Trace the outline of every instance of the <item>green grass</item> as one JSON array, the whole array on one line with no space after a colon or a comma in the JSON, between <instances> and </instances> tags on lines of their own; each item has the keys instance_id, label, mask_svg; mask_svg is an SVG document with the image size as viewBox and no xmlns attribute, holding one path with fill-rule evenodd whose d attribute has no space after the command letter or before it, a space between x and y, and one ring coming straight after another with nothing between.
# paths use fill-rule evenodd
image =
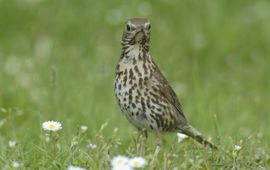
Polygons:
<instances>
[{"instance_id":1,"label":"green grass","mask_svg":"<svg viewBox=\"0 0 270 170\"><path fill-rule=\"evenodd\" d=\"M120 113L113 92L114 69L121 52L120 41L124 22L131 17L146 17L152 22L151 43L151 51L157 63L172 85L180 99L190 123L221 147L219 151L211 151L190 140L178 144L176 134L165 135L165 143L160 154L156 169L270 169L270 155L269 151L270 139L269 111L270 91L270 2L266 0L204 1L189 0L179 1L175 0L146 2L142 1L108 1L36 0L0 0L0 144L0 168L5 169L12 169L12 161L16 160L20 162L20 169L64 169L71 164L90 169L110 169L110 160L117 155L142 156L150 162L155 146L154 136L150 135L145 153L140 155L134 147L134 129ZM59 120L64 128L57 133L57 140L53 142L45 142L45 134L40 125L46 120ZM16 140L19 144L14 148L8 148L8 140ZM85 147L89 143L97 143L97 148L92 150ZM85 133L81 133L79 128L82 124L89 127ZM239 152L234 149L235 144L243 146ZM107 123L106 127L100 130L103 123Z\"/></svg>"}]
</instances>

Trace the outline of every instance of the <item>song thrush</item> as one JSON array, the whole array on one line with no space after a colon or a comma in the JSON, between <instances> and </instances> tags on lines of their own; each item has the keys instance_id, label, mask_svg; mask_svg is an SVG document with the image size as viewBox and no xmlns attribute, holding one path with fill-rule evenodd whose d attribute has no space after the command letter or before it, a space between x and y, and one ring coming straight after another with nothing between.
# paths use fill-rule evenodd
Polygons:
<instances>
[{"instance_id":1,"label":"song thrush","mask_svg":"<svg viewBox=\"0 0 270 170\"><path fill-rule=\"evenodd\" d=\"M122 53L116 68L116 72L114 84L114 91L122 112L131 124L132 124L139 130L147 129L145 130L155 132L157 138L157 145L155 153L155 157L157 155L160 149L160 145L162 144L162 132L179 132L187 135L204 145L213 148L217 148L217 147L205 139L199 131L198 131L189 124L185 116L181 105L175 93L170 85L155 63L149 51L150 30L151 26L149 20L142 18L134 18L127 21L123 32L122 43Z\"/></svg>"}]
</instances>

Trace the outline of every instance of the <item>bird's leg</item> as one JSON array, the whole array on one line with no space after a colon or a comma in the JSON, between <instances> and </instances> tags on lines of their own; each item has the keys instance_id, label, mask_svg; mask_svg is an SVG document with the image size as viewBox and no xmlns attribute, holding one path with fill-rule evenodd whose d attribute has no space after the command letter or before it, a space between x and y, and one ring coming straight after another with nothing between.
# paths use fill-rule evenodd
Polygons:
<instances>
[{"instance_id":1,"label":"bird's leg","mask_svg":"<svg viewBox=\"0 0 270 170\"><path fill-rule=\"evenodd\" d=\"M136 146L137 152L141 153L139 154L142 155L143 155L145 151L145 145L147 137L148 137L147 130L143 128L144 129L138 129L138 135L136 141Z\"/></svg>"},{"instance_id":2,"label":"bird's leg","mask_svg":"<svg viewBox=\"0 0 270 170\"><path fill-rule=\"evenodd\" d=\"M157 143L155 151L151 162L151 165L153 168L156 162L157 157L160 151L160 148L163 142L163 140L161 132L157 131L155 133L157 139Z\"/></svg>"}]
</instances>

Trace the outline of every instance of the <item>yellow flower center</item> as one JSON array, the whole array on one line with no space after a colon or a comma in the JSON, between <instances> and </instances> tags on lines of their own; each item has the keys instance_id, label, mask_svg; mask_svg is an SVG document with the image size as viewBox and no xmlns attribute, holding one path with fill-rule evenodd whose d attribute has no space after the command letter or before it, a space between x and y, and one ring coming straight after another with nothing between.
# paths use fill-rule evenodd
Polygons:
<instances>
[{"instance_id":1,"label":"yellow flower center","mask_svg":"<svg viewBox=\"0 0 270 170\"><path fill-rule=\"evenodd\" d=\"M133 165L136 166L140 166L142 164L138 161L133 161Z\"/></svg>"},{"instance_id":2,"label":"yellow flower center","mask_svg":"<svg viewBox=\"0 0 270 170\"><path fill-rule=\"evenodd\" d=\"M119 165L123 164L124 163L123 160L118 160L117 163Z\"/></svg>"},{"instance_id":3,"label":"yellow flower center","mask_svg":"<svg viewBox=\"0 0 270 170\"><path fill-rule=\"evenodd\" d=\"M55 125L51 124L47 127L50 129L55 129L57 127Z\"/></svg>"}]
</instances>

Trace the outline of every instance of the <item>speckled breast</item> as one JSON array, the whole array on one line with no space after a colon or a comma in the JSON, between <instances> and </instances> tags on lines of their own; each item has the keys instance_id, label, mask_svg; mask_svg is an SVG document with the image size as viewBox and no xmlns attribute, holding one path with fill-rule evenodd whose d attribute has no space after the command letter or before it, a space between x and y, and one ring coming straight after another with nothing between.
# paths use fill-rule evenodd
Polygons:
<instances>
[{"instance_id":1,"label":"speckled breast","mask_svg":"<svg viewBox=\"0 0 270 170\"><path fill-rule=\"evenodd\" d=\"M131 79L129 78L128 77L132 71L128 70L123 71L125 72L121 72L116 75L115 81L114 83L115 87L114 91L120 107L122 112L125 116L135 127L140 128L149 128L147 121L147 118L145 106L142 106L141 100L145 97L141 95L142 87L139 87L139 80L136 80L136 78Z\"/></svg>"}]
</instances>

